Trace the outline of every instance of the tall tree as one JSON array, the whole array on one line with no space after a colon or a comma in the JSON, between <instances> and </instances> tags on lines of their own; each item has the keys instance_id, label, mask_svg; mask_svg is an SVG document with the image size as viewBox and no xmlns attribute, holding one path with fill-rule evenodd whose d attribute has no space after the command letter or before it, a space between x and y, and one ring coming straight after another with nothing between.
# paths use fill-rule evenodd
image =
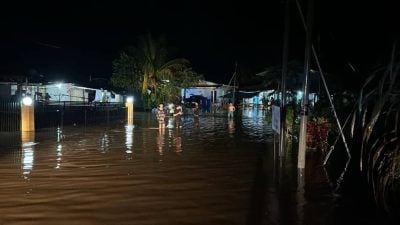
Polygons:
<instances>
[{"instance_id":1,"label":"tall tree","mask_svg":"<svg viewBox=\"0 0 400 225\"><path fill-rule=\"evenodd\" d=\"M179 96L181 88L186 88L203 77L198 74L189 67L190 65L189 61L183 58L178 58L174 59L170 57L170 52L163 37L155 39L149 34L139 37L137 48L132 47L121 53L119 57L113 61L113 74L112 81L114 85L141 93L141 95L146 107L151 107L160 102L169 101L175 101Z\"/></svg>"},{"instance_id":2,"label":"tall tree","mask_svg":"<svg viewBox=\"0 0 400 225\"><path fill-rule=\"evenodd\" d=\"M119 57L114 60L112 64L113 68L113 73L111 79L113 85L119 87L132 91L140 93L142 85L143 79L141 75L142 73L142 66L141 57L139 53L138 49L134 48L135 47L131 47L124 51L121 51Z\"/></svg>"}]
</instances>

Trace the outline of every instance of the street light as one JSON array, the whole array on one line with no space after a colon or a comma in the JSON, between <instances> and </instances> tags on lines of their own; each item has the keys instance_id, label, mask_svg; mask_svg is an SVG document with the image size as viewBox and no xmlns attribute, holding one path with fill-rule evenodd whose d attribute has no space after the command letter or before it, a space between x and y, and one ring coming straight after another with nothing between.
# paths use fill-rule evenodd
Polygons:
<instances>
[{"instance_id":1,"label":"street light","mask_svg":"<svg viewBox=\"0 0 400 225\"><path fill-rule=\"evenodd\" d=\"M59 83L58 84L57 82L56 87L58 87L58 98L59 106L61 104L61 100L62 96L63 95L61 90L62 88L63 83L61 82Z\"/></svg>"},{"instance_id":2,"label":"street light","mask_svg":"<svg viewBox=\"0 0 400 225\"><path fill-rule=\"evenodd\" d=\"M133 103L134 99L133 96L129 96L128 98L127 96L126 102L129 103Z\"/></svg>"},{"instance_id":3,"label":"street light","mask_svg":"<svg viewBox=\"0 0 400 225\"><path fill-rule=\"evenodd\" d=\"M297 96L297 100L301 100L303 96L303 92L299 90L298 92L297 90L297 95L296 98Z\"/></svg>"},{"instance_id":4,"label":"street light","mask_svg":"<svg viewBox=\"0 0 400 225\"><path fill-rule=\"evenodd\" d=\"M33 102L32 98L28 96L25 96L22 100L23 105L27 106L31 106Z\"/></svg>"}]
</instances>

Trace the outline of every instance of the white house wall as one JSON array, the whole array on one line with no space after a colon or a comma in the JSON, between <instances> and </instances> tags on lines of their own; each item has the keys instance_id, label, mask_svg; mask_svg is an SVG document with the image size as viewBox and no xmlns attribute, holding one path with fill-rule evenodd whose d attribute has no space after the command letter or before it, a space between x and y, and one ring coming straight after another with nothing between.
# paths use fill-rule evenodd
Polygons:
<instances>
[{"instance_id":1,"label":"white house wall","mask_svg":"<svg viewBox=\"0 0 400 225\"><path fill-rule=\"evenodd\" d=\"M9 97L17 94L18 86L20 86L22 91L24 91L26 95L29 95L33 97L38 97L34 100L40 100L44 99L47 93L50 97L49 101L54 102L63 101L84 102L88 102L89 96L89 92L95 91L95 101L101 102L107 99L108 102L122 103L124 99L124 96L110 91L76 86L72 83L52 84L48 84L44 85L40 84L30 84L26 85L22 84L19 85L15 83L0 83L0 95L3 97ZM39 96L41 95L42 99ZM106 96L107 98L102 97Z\"/></svg>"},{"instance_id":2,"label":"white house wall","mask_svg":"<svg viewBox=\"0 0 400 225\"><path fill-rule=\"evenodd\" d=\"M123 102L123 97L119 94L115 94L115 98L111 100L113 100L113 102Z\"/></svg>"},{"instance_id":3,"label":"white house wall","mask_svg":"<svg viewBox=\"0 0 400 225\"><path fill-rule=\"evenodd\" d=\"M190 96L195 95L200 95L207 98L208 99L213 100L212 93L215 92L215 102L222 102L223 99L219 96L221 96L225 95L228 91L232 89L232 88L225 86L227 87L196 87L184 89L181 90L181 97L184 98L190 98Z\"/></svg>"},{"instance_id":4,"label":"white house wall","mask_svg":"<svg viewBox=\"0 0 400 225\"><path fill-rule=\"evenodd\" d=\"M69 92L70 94L70 101L80 101L78 102L86 101L85 96L85 91L84 89L72 87Z\"/></svg>"},{"instance_id":5,"label":"white house wall","mask_svg":"<svg viewBox=\"0 0 400 225\"><path fill-rule=\"evenodd\" d=\"M216 89L214 88L205 87L201 88L192 88L186 89L186 98L188 98L193 95L200 95L207 98L207 99L211 99L211 92Z\"/></svg>"},{"instance_id":6,"label":"white house wall","mask_svg":"<svg viewBox=\"0 0 400 225\"><path fill-rule=\"evenodd\" d=\"M40 88L40 89L44 96L46 92L51 96L50 101L70 101L79 102L88 101L88 94L83 87L79 87L75 86L71 83L64 83L60 85L55 84L47 85L46 85Z\"/></svg>"},{"instance_id":7,"label":"white house wall","mask_svg":"<svg viewBox=\"0 0 400 225\"><path fill-rule=\"evenodd\" d=\"M273 97L272 95L270 96L269 95L275 91L273 90L269 90L267 91L262 91L257 94L259 95L256 95L250 98L244 98L240 100L242 104L247 104L255 106L259 106L263 105L263 99L269 100L271 98L269 97Z\"/></svg>"},{"instance_id":8,"label":"white house wall","mask_svg":"<svg viewBox=\"0 0 400 225\"><path fill-rule=\"evenodd\" d=\"M69 90L71 86L71 84L67 84L57 85L53 84L51 85L45 85L46 87L46 92L51 96L50 101L70 101L70 95Z\"/></svg>"}]
</instances>

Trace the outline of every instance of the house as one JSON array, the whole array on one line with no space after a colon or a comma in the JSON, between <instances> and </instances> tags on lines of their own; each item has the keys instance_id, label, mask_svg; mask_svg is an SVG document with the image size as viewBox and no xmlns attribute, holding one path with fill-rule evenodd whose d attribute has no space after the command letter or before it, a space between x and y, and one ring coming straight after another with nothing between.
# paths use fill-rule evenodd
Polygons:
<instances>
[{"instance_id":1,"label":"house","mask_svg":"<svg viewBox=\"0 0 400 225\"><path fill-rule=\"evenodd\" d=\"M31 96L36 101L48 101L48 103L69 102L100 102L123 103L123 96L112 91L107 90L84 87L74 83L51 83L47 84L37 83L27 83L7 82L0 82L0 97L6 99L16 99L22 96Z\"/></svg>"},{"instance_id":2,"label":"house","mask_svg":"<svg viewBox=\"0 0 400 225\"><path fill-rule=\"evenodd\" d=\"M19 84L16 82L0 82L0 97L6 99L16 99L20 96L32 96L36 101L37 99L39 91L40 93L39 87L43 84L39 83L27 83Z\"/></svg>"},{"instance_id":3,"label":"house","mask_svg":"<svg viewBox=\"0 0 400 225\"><path fill-rule=\"evenodd\" d=\"M10 99L15 92L16 92L17 88L17 83L15 82L0 82L0 98L6 99Z\"/></svg>"},{"instance_id":4,"label":"house","mask_svg":"<svg viewBox=\"0 0 400 225\"><path fill-rule=\"evenodd\" d=\"M44 94L47 93L50 97L50 102L55 102L53 101L60 102L66 101L73 102L106 102L123 103L123 96L114 92L106 90L90 88L81 86L74 83L52 83L44 85L40 88L40 92Z\"/></svg>"},{"instance_id":5,"label":"house","mask_svg":"<svg viewBox=\"0 0 400 225\"><path fill-rule=\"evenodd\" d=\"M302 62L292 61L288 63L286 79L286 94L287 102L292 102L299 103L303 97L304 66ZM269 68L255 75L257 81L251 85L247 86L246 89L268 90L272 90L272 92L268 94L273 97L277 100L281 100L281 95L280 91L282 71L282 65L278 65ZM320 82L318 72L310 69L311 75L309 78L309 94L308 96L310 105L314 105L319 99Z\"/></svg>"},{"instance_id":6,"label":"house","mask_svg":"<svg viewBox=\"0 0 400 225\"><path fill-rule=\"evenodd\" d=\"M228 92L233 90L233 86L215 83L210 81L200 80L199 82L191 87L187 88L181 90L181 97L184 101L186 103L196 102L200 104L202 109L206 111L210 111L211 106L221 106L226 100L223 96Z\"/></svg>"},{"instance_id":7,"label":"house","mask_svg":"<svg viewBox=\"0 0 400 225\"><path fill-rule=\"evenodd\" d=\"M273 98L274 90L247 90L249 91L243 90L237 90L239 91L235 91L235 96L233 96L233 92L229 92L223 96L222 97L229 100L231 99L235 99L235 102L241 106L242 107L257 107L263 108L261 107L267 103L268 102L262 102L268 100L269 100L272 95Z\"/></svg>"},{"instance_id":8,"label":"house","mask_svg":"<svg viewBox=\"0 0 400 225\"><path fill-rule=\"evenodd\" d=\"M225 95L229 91L233 90L233 86L226 85L222 84L218 84L213 82L202 80L199 81L199 82L191 87L184 89L181 90L181 98L185 100L192 99L194 95L194 97L203 98L208 100L212 103L219 103L223 101L224 100L221 96Z\"/></svg>"}]
</instances>

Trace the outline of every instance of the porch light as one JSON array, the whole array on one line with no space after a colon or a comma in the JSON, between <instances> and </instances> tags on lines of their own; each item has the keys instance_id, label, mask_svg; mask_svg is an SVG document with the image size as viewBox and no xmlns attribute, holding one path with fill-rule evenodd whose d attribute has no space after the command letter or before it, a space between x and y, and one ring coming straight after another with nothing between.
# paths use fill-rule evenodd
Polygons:
<instances>
[{"instance_id":1,"label":"porch light","mask_svg":"<svg viewBox=\"0 0 400 225\"><path fill-rule=\"evenodd\" d=\"M134 99L133 96L129 96L128 98L127 96L126 102L129 103L133 103Z\"/></svg>"},{"instance_id":2,"label":"porch light","mask_svg":"<svg viewBox=\"0 0 400 225\"><path fill-rule=\"evenodd\" d=\"M33 102L32 98L27 96L23 98L22 101L23 105L27 106L31 106Z\"/></svg>"}]
</instances>

